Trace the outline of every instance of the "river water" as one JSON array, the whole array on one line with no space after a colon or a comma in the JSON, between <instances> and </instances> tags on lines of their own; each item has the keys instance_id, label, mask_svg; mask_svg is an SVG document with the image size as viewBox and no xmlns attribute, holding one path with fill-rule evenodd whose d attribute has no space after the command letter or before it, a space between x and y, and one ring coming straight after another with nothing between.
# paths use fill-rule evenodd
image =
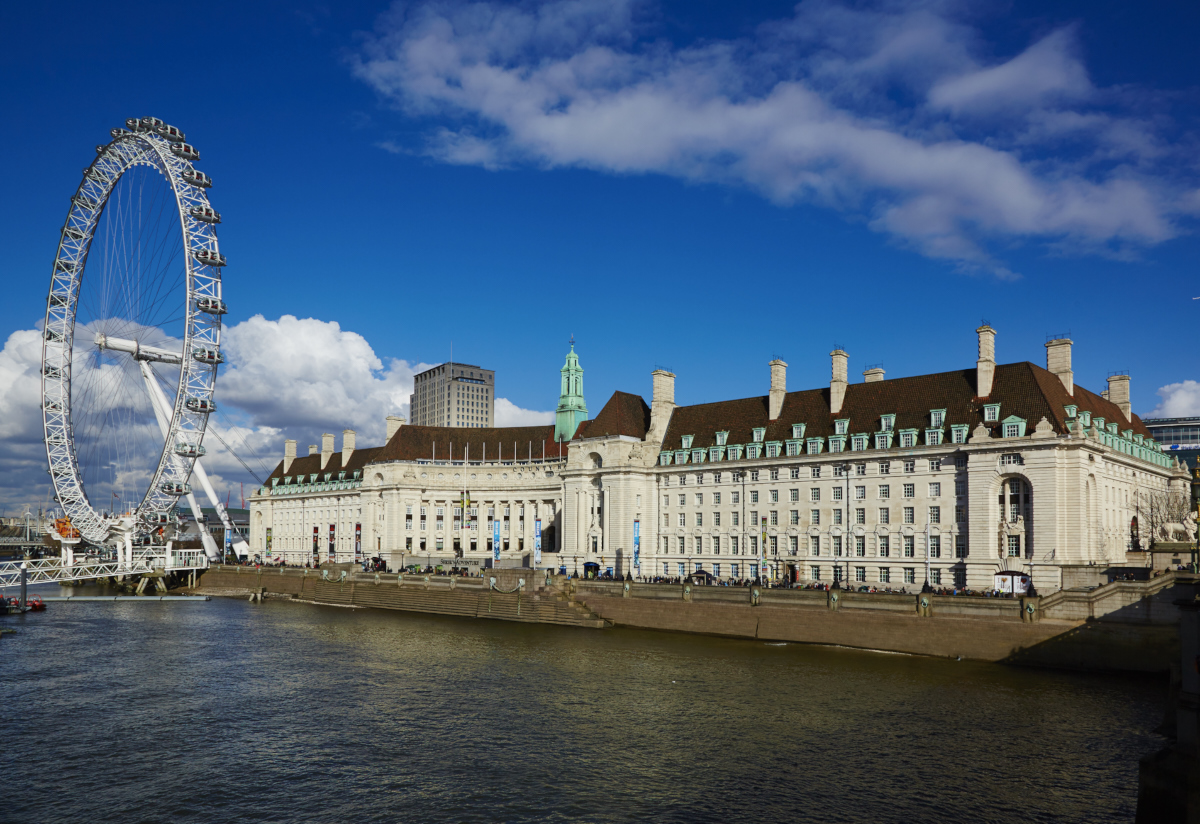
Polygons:
<instances>
[{"instance_id":1,"label":"river water","mask_svg":"<svg viewBox=\"0 0 1200 824\"><path fill-rule=\"evenodd\" d=\"M1137 758L1159 748L1165 685L1160 679L1072 674L847 650L621 630L598 631L366 610L216 599L189 603L51 603L46 613L0 619L0 627L18 630L0 638L0 821L613 822L1132 822L1136 800Z\"/></svg>"}]
</instances>

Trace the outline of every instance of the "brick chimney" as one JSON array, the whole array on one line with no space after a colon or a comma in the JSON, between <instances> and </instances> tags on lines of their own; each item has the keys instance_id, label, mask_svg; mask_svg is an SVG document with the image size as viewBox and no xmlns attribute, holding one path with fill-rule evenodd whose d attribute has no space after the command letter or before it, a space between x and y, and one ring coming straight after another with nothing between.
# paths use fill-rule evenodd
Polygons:
<instances>
[{"instance_id":1,"label":"brick chimney","mask_svg":"<svg viewBox=\"0 0 1200 824\"><path fill-rule=\"evenodd\" d=\"M978 339L977 384L977 397L985 398L991 395L996 365L995 358L995 339L996 331L990 326L985 324L977 329Z\"/></svg>"},{"instance_id":2,"label":"brick chimney","mask_svg":"<svg viewBox=\"0 0 1200 824\"><path fill-rule=\"evenodd\" d=\"M341 466L344 471L356 446L356 432L346 428L343 432L343 440L341 460Z\"/></svg>"},{"instance_id":3,"label":"brick chimney","mask_svg":"<svg viewBox=\"0 0 1200 824\"><path fill-rule=\"evenodd\" d=\"M830 388L830 408L831 414L837 414L841 412L848 381L848 354L842 350L838 349L831 352L832 364L832 374Z\"/></svg>"},{"instance_id":4,"label":"brick chimney","mask_svg":"<svg viewBox=\"0 0 1200 824\"><path fill-rule=\"evenodd\" d=\"M1132 409L1130 399L1130 375L1115 375L1107 378L1108 386L1107 396L1108 400L1118 406L1127 421L1131 422Z\"/></svg>"},{"instance_id":5,"label":"brick chimney","mask_svg":"<svg viewBox=\"0 0 1200 824\"><path fill-rule=\"evenodd\" d=\"M769 420L777 420L780 414L786 392L786 374L787 364L779 359L770 361Z\"/></svg>"},{"instance_id":6,"label":"brick chimney","mask_svg":"<svg viewBox=\"0 0 1200 824\"><path fill-rule=\"evenodd\" d=\"M297 441L293 439L287 439L285 442L285 447L283 465L283 472L286 474L289 470L296 457L296 451Z\"/></svg>"},{"instance_id":7,"label":"brick chimney","mask_svg":"<svg viewBox=\"0 0 1200 824\"><path fill-rule=\"evenodd\" d=\"M661 443L665 435L670 418L675 408L674 395L674 389L675 375L663 369L655 369L652 374L652 397L650 430L647 434L647 441Z\"/></svg>"},{"instance_id":8,"label":"brick chimney","mask_svg":"<svg viewBox=\"0 0 1200 824\"><path fill-rule=\"evenodd\" d=\"M1065 338L1059 338L1045 344L1047 352L1047 370L1058 377L1063 384L1068 394L1073 396L1074 392L1071 356L1072 340Z\"/></svg>"},{"instance_id":9,"label":"brick chimney","mask_svg":"<svg viewBox=\"0 0 1200 824\"><path fill-rule=\"evenodd\" d=\"M334 435L330 433L325 433L322 435L321 456L320 466L323 471L326 467L329 460L334 451Z\"/></svg>"},{"instance_id":10,"label":"brick chimney","mask_svg":"<svg viewBox=\"0 0 1200 824\"><path fill-rule=\"evenodd\" d=\"M401 416L388 416L386 419L386 441L390 441L397 431L406 423L406 419Z\"/></svg>"},{"instance_id":11,"label":"brick chimney","mask_svg":"<svg viewBox=\"0 0 1200 824\"><path fill-rule=\"evenodd\" d=\"M874 367L863 372L864 381L868 383L873 382L879 382L884 380L885 374L885 370L880 367Z\"/></svg>"}]
</instances>

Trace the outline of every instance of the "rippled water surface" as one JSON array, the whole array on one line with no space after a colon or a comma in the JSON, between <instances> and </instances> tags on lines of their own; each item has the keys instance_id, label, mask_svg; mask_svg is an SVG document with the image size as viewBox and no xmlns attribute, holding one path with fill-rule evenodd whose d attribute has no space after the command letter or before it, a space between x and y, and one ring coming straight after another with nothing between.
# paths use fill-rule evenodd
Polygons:
<instances>
[{"instance_id":1,"label":"rippled water surface","mask_svg":"<svg viewBox=\"0 0 1200 824\"><path fill-rule=\"evenodd\" d=\"M216 599L208 603L52 603L47 613L0 620L0 627L18 630L0 639L0 821L628 822L716 822L1133 821L1138 758L1162 745L1150 732L1161 720L1165 686L1155 679L1078 675L864 652L619 630L597 631L300 605Z\"/></svg>"}]
</instances>

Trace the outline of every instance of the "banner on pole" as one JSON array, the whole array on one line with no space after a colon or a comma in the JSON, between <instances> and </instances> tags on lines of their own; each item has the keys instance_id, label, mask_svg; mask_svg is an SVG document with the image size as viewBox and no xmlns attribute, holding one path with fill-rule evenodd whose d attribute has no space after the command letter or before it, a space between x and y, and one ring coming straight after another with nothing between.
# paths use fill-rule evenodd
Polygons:
<instances>
[{"instance_id":1,"label":"banner on pole","mask_svg":"<svg viewBox=\"0 0 1200 824\"><path fill-rule=\"evenodd\" d=\"M312 553L315 560L319 557L319 527L314 525L313 529L312 546Z\"/></svg>"},{"instance_id":2,"label":"banner on pole","mask_svg":"<svg viewBox=\"0 0 1200 824\"><path fill-rule=\"evenodd\" d=\"M328 549L328 555L331 562L336 562L335 532L335 524L329 524Z\"/></svg>"},{"instance_id":3,"label":"banner on pole","mask_svg":"<svg viewBox=\"0 0 1200 824\"><path fill-rule=\"evenodd\" d=\"M636 571L640 576L640 521L636 519L633 523L633 565Z\"/></svg>"},{"instance_id":4,"label":"banner on pole","mask_svg":"<svg viewBox=\"0 0 1200 824\"><path fill-rule=\"evenodd\" d=\"M361 524L356 522L355 527L354 545L355 551L355 558L356 562L362 562L361 530Z\"/></svg>"},{"instance_id":5,"label":"banner on pole","mask_svg":"<svg viewBox=\"0 0 1200 824\"><path fill-rule=\"evenodd\" d=\"M534 552L534 564L535 568L542 563L542 550L541 527L541 519L535 519Z\"/></svg>"},{"instance_id":6,"label":"banner on pole","mask_svg":"<svg viewBox=\"0 0 1200 824\"><path fill-rule=\"evenodd\" d=\"M500 523L498 518L493 518L493 561L500 561Z\"/></svg>"}]
</instances>

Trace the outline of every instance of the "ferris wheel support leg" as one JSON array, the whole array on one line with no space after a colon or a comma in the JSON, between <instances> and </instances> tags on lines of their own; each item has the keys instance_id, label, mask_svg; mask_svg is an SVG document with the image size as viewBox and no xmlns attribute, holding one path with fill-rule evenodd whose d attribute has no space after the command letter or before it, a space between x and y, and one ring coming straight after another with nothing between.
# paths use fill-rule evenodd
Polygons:
<instances>
[{"instance_id":1,"label":"ferris wheel support leg","mask_svg":"<svg viewBox=\"0 0 1200 824\"><path fill-rule=\"evenodd\" d=\"M164 437L167 437L169 430L168 420L170 407L154 377L147 361L140 361L139 366L148 390L158 423ZM210 562L219 562L223 557L212 536L204 525L201 511L194 494L189 492L186 496L198 529L203 549Z\"/></svg>"},{"instance_id":2,"label":"ferris wheel support leg","mask_svg":"<svg viewBox=\"0 0 1200 824\"><path fill-rule=\"evenodd\" d=\"M200 461L196 459L193 466L193 475L198 478L214 508L217 512L226 531L238 536L233 542L234 553L241 557L246 557L249 553L249 546L233 526L232 522L226 510L217 496Z\"/></svg>"}]
</instances>

